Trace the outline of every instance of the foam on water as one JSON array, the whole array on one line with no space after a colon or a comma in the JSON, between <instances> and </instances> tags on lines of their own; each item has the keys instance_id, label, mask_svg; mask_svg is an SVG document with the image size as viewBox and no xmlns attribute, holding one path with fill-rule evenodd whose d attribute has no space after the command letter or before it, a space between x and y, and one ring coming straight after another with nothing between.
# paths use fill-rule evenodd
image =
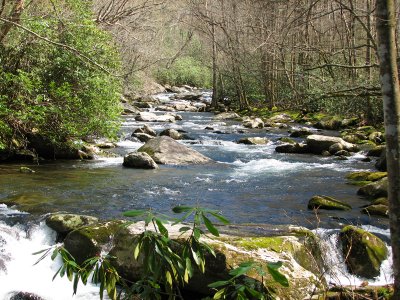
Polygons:
<instances>
[{"instance_id":1,"label":"foam on water","mask_svg":"<svg viewBox=\"0 0 400 300\"><path fill-rule=\"evenodd\" d=\"M334 163L315 163L293 162L283 161L275 159L269 158L263 158L265 159L252 160L248 162L244 162L240 160L237 160L232 163L232 165L236 166L235 175L240 176L247 176L262 173L273 173L285 171L295 171L300 169L305 170L314 170L318 168L323 169L330 169L345 172L355 171L359 169L349 166L343 166L342 164Z\"/></svg>"},{"instance_id":2,"label":"foam on water","mask_svg":"<svg viewBox=\"0 0 400 300\"><path fill-rule=\"evenodd\" d=\"M52 282L52 278L60 265L60 261L52 261L50 257L46 258L39 263L34 265L40 256L31 254L50 247L55 239L55 233L50 230L44 223L34 227L27 231L20 227L10 227L3 223L0 223L0 261L4 258L6 270L5 271L0 268L0 299L9 299L14 292L23 292L35 294L47 300L60 300L79 299L86 300L99 298L98 294L99 288L89 285L88 286L78 285L78 294L72 297L72 284L66 277L62 278L58 277Z\"/></svg>"},{"instance_id":3,"label":"foam on water","mask_svg":"<svg viewBox=\"0 0 400 300\"><path fill-rule=\"evenodd\" d=\"M380 275L372 280L368 280L364 278L357 277L349 273L344 262L344 258L340 250L341 246L338 238L339 234L337 229L318 229L314 232L321 237L322 243L322 251L327 254L324 257L325 261L325 265L330 267L330 268L325 277L327 281L330 285L335 285L340 286L345 285L358 286L367 281L369 285L384 285L393 283L392 258L392 252L391 247L387 245L388 250L388 258L381 264ZM378 233L389 237L389 233L388 230L379 229L379 228L371 226L362 226L363 228L373 233Z\"/></svg>"}]
</instances>

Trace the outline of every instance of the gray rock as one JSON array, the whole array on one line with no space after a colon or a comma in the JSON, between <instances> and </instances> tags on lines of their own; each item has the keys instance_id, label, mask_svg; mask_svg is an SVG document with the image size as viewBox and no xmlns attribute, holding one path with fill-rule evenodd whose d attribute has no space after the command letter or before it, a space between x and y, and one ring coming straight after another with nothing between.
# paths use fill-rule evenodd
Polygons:
<instances>
[{"instance_id":1,"label":"gray rock","mask_svg":"<svg viewBox=\"0 0 400 300\"><path fill-rule=\"evenodd\" d=\"M158 166L154 161L147 153L143 152L133 152L128 154L124 156L123 166L131 168L153 169L159 168L158 167Z\"/></svg>"},{"instance_id":2,"label":"gray rock","mask_svg":"<svg viewBox=\"0 0 400 300\"><path fill-rule=\"evenodd\" d=\"M243 120L243 126L247 128L264 128L264 122L259 118L247 118Z\"/></svg>"},{"instance_id":3,"label":"gray rock","mask_svg":"<svg viewBox=\"0 0 400 300\"><path fill-rule=\"evenodd\" d=\"M290 137L294 137L296 138L301 137L305 137L312 134L312 131L307 128L303 128L296 130L291 133L290 136Z\"/></svg>"},{"instance_id":4,"label":"gray rock","mask_svg":"<svg viewBox=\"0 0 400 300\"><path fill-rule=\"evenodd\" d=\"M140 141L145 143L154 138L154 136L144 133L133 133L132 136L137 138Z\"/></svg>"},{"instance_id":5,"label":"gray rock","mask_svg":"<svg viewBox=\"0 0 400 300\"><path fill-rule=\"evenodd\" d=\"M176 130L174 129L164 129L160 134L160 136L167 136L175 140L179 140L183 138L183 135Z\"/></svg>"},{"instance_id":6,"label":"gray rock","mask_svg":"<svg viewBox=\"0 0 400 300\"><path fill-rule=\"evenodd\" d=\"M241 117L236 113L232 112L231 112L225 112L215 115L213 119L216 120L224 120L237 119Z\"/></svg>"},{"instance_id":7,"label":"gray rock","mask_svg":"<svg viewBox=\"0 0 400 300\"><path fill-rule=\"evenodd\" d=\"M263 137L248 137L246 138L242 138L239 140L238 141L239 144L255 145L259 145L266 144L270 141L267 138Z\"/></svg>"},{"instance_id":8,"label":"gray rock","mask_svg":"<svg viewBox=\"0 0 400 300\"><path fill-rule=\"evenodd\" d=\"M275 148L275 151L279 153L298 153L300 154L309 153L309 150L307 145L305 144L294 143L296 144L285 143L287 144L280 145Z\"/></svg>"},{"instance_id":9,"label":"gray rock","mask_svg":"<svg viewBox=\"0 0 400 300\"><path fill-rule=\"evenodd\" d=\"M163 136L154 138L137 150L140 152L145 152L151 156L156 163L165 164L185 165L186 164L202 164L214 162L210 159L200 153L175 141L175 140L169 137Z\"/></svg>"},{"instance_id":10,"label":"gray rock","mask_svg":"<svg viewBox=\"0 0 400 300\"><path fill-rule=\"evenodd\" d=\"M144 133L154 137L157 136L157 135L156 131L146 124L143 127L139 128L138 128L133 132L136 133Z\"/></svg>"},{"instance_id":11,"label":"gray rock","mask_svg":"<svg viewBox=\"0 0 400 300\"><path fill-rule=\"evenodd\" d=\"M354 152L358 150L356 146L353 144L346 142L341 138L337 137L326 136L320 135L311 135L307 137L306 142L311 152L315 154L320 154L325 150L329 151L330 147L335 144L339 144L343 146L343 150L346 150L350 152Z\"/></svg>"},{"instance_id":12,"label":"gray rock","mask_svg":"<svg viewBox=\"0 0 400 300\"><path fill-rule=\"evenodd\" d=\"M328 150L330 154L334 155L335 154L340 151L344 150L344 146L340 143L335 143L330 146Z\"/></svg>"},{"instance_id":13,"label":"gray rock","mask_svg":"<svg viewBox=\"0 0 400 300\"><path fill-rule=\"evenodd\" d=\"M389 209L388 205L380 204L372 204L362 209L361 212L368 215L373 215L382 216L388 218L389 216Z\"/></svg>"},{"instance_id":14,"label":"gray rock","mask_svg":"<svg viewBox=\"0 0 400 300\"><path fill-rule=\"evenodd\" d=\"M153 113L149 112L140 112L138 116L135 117L135 120L139 121L150 122L175 122L175 117L171 115L157 115Z\"/></svg>"},{"instance_id":15,"label":"gray rock","mask_svg":"<svg viewBox=\"0 0 400 300\"><path fill-rule=\"evenodd\" d=\"M70 214L58 213L50 215L46 219L46 225L55 231L60 234L65 234L70 232L83 226L91 225L99 222L98 218L90 216L82 215Z\"/></svg>"},{"instance_id":16,"label":"gray rock","mask_svg":"<svg viewBox=\"0 0 400 300\"><path fill-rule=\"evenodd\" d=\"M137 114L141 112L141 109L135 106L131 105L127 103L123 103L123 107L125 115L126 114Z\"/></svg>"},{"instance_id":17,"label":"gray rock","mask_svg":"<svg viewBox=\"0 0 400 300\"><path fill-rule=\"evenodd\" d=\"M373 148L368 151L366 155L369 156L378 157L382 156L382 154L386 149L386 147L384 146L377 146Z\"/></svg>"}]
</instances>

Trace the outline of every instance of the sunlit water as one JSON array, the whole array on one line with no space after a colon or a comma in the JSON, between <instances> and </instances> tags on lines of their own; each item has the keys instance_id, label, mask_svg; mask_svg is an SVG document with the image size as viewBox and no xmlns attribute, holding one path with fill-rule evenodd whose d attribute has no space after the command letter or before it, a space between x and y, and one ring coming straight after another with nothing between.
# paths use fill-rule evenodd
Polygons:
<instances>
[{"instance_id":1,"label":"sunlit water","mask_svg":"<svg viewBox=\"0 0 400 300\"><path fill-rule=\"evenodd\" d=\"M0 204L0 254L8 252L13 254L7 262L7 272L0 270L0 299L8 299L6 294L14 290L31 291L47 299L71 299L72 289L68 281L61 282L63 298L52 294L49 290L61 291L56 280L54 288L49 286L55 267L50 261L30 268L36 258L29 254L53 243L54 239L44 225L37 225L44 214L59 211L92 215L102 219L119 218L125 210L151 208L159 212L172 214L171 208L177 205L197 205L218 210L233 223L292 224L315 228L329 228L318 233L325 237L329 249L337 254L334 233L344 224L371 226L387 232L387 220L377 217L369 217L360 213L360 207L369 203L356 195L357 188L346 183L345 175L352 171L373 169L373 164L361 162L362 155L358 154L345 161L338 160L334 157L324 157L312 155L276 154L274 149L279 143L277 138L288 135L287 130L244 129L239 123L231 121L213 121L211 113L180 113L184 120L174 123L154 123L148 124L158 132L166 128L184 130L193 139L182 142L216 161L217 163L203 166L161 166L156 170L129 169L122 166L123 155L140 147L142 143L131 140L130 134L145 123L136 122L133 117L124 117L118 148L112 150L118 157L97 159L93 161L54 161L28 166L35 170L34 174L19 173L20 164L0 165L0 202L8 202L8 207ZM319 211L317 215L307 209L308 199L317 194L332 196L345 201L354 207L349 211ZM271 141L267 145L251 146L235 143L238 139L249 136L267 137ZM76 299L93 299L93 290L89 289ZM18 232L18 239L7 233L5 229ZM18 277L22 268L26 268L26 278ZM383 267L390 270L390 260ZM1 239L11 240L2 246ZM339 277L340 269L331 277ZM346 274L341 277L342 282L350 275ZM31 274L42 274L40 279ZM215 130L206 130L207 125ZM160 96L166 102L167 96ZM351 278L351 284L358 279Z\"/></svg>"}]
</instances>

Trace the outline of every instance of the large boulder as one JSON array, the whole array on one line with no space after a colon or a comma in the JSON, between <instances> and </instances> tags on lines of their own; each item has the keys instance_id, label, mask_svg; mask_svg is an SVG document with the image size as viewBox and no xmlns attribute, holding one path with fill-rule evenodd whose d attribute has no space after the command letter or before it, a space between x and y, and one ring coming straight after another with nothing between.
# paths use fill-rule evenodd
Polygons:
<instances>
[{"instance_id":1,"label":"large boulder","mask_svg":"<svg viewBox=\"0 0 400 300\"><path fill-rule=\"evenodd\" d=\"M141 112L142 110L139 108L135 106L131 105L127 103L123 103L123 109L124 109L123 113L126 114L137 114Z\"/></svg>"},{"instance_id":2,"label":"large boulder","mask_svg":"<svg viewBox=\"0 0 400 300\"><path fill-rule=\"evenodd\" d=\"M259 145L266 144L270 141L267 138L263 137L246 137L248 138L243 138L239 139L237 143L241 144L254 145Z\"/></svg>"},{"instance_id":3,"label":"large boulder","mask_svg":"<svg viewBox=\"0 0 400 300\"><path fill-rule=\"evenodd\" d=\"M316 209L337 210L351 210L351 206L348 204L342 201L340 201L331 197L327 196L314 196L309 200L308 205L308 209Z\"/></svg>"},{"instance_id":4,"label":"large boulder","mask_svg":"<svg viewBox=\"0 0 400 300\"><path fill-rule=\"evenodd\" d=\"M380 267L382 263L387 257L388 253L386 245L383 241L376 236L360 228L353 226L346 226L341 231L339 236L342 244L343 255L346 259L345 262L349 272L355 275L370 279L374 278L380 274Z\"/></svg>"},{"instance_id":5,"label":"large boulder","mask_svg":"<svg viewBox=\"0 0 400 300\"><path fill-rule=\"evenodd\" d=\"M111 221L109 222L105 222L79 228L67 234L64 241L64 246L76 260L78 264L82 264L85 260L99 255L103 251L108 252L114 235L123 227L124 221Z\"/></svg>"},{"instance_id":6,"label":"large boulder","mask_svg":"<svg viewBox=\"0 0 400 300\"><path fill-rule=\"evenodd\" d=\"M275 285L276 291L283 299L303 299L310 294L315 287L316 274L321 273L318 263L320 252L312 233L304 229L301 234L288 233L284 235L265 237L239 237L222 235L220 239L206 240L214 249L216 253L215 257L209 254L205 255L206 262L204 275L196 270L185 289L196 293L209 294L210 290L207 285L216 281L229 279L229 270L236 267L241 263L250 260L261 263L266 267L265 260L274 261L282 261L284 266L281 270L287 277L290 283L290 288L286 289ZM142 271L142 263L146 253L140 254L138 260L133 260L133 250L137 244L138 236L141 232L139 228L142 224L141 222L125 228L115 235L114 245L110 252L111 257L115 257L113 264L122 276L132 281L138 280ZM175 243L173 247L179 252L181 248L182 235L179 231L180 225L172 226L166 225L169 232L169 236ZM271 279L265 267L267 279ZM249 274L251 278L257 274Z\"/></svg>"},{"instance_id":7,"label":"large boulder","mask_svg":"<svg viewBox=\"0 0 400 300\"><path fill-rule=\"evenodd\" d=\"M154 160L147 153L143 152L132 152L124 156L123 166L131 168L151 169L155 169L159 167L158 166Z\"/></svg>"},{"instance_id":8,"label":"large boulder","mask_svg":"<svg viewBox=\"0 0 400 300\"><path fill-rule=\"evenodd\" d=\"M175 122L175 117L171 115L166 114L164 115L158 115L154 113L148 112L140 112L135 118L135 120L139 121L150 122Z\"/></svg>"},{"instance_id":9,"label":"large boulder","mask_svg":"<svg viewBox=\"0 0 400 300\"><path fill-rule=\"evenodd\" d=\"M276 152L281 153L296 153L300 154L309 153L309 149L307 145L302 143L285 143L281 145L278 145L275 149Z\"/></svg>"},{"instance_id":10,"label":"large boulder","mask_svg":"<svg viewBox=\"0 0 400 300\"><path fill-rule=\"evenodd\" d=\"M46 218L46 225L57 232L59 234L64 235L74 230L84 226L91 225L95 224L99 222L98 218L91 216L71 214L60 213L56 213L51 215Z\"/></svg>"},{"instance_id":11,"label":"large boulder","mask_svg":"<svg viewBox=\"0 0 400 300\"><path fill-rule=\"evenodd\" d=\"M387 197L388 193L388 181L387 177L384 177L384 178L361 187L358 191L358 195L360 195L375 199L376 198L383 197Z\"/></svg>"},{"instance_id":12,"label":"large boulder","mask_svg":"<svg viewBox=\"0 0 400 300\"><path fill-rule=\"evenodd\" d=\"M341 138L340 137L336 137L319 135L309 135L306 140L307 145L310 151L311 152L315 154L320 154L324 151L329 151L330 147L335 144L339 144L344 148L341 150L346 150L350 152L354 152L358 150L356 145L346 142Z\"/></svg>"},{"instance_id":13,"label":"large boulder","mask_svg":"<svg viewBox=\"0 0 400 300\"><path fill-rule=\"evenodd\" d=\"M148 142L140 148L139 147L138 152L145 152L151 156L156 163L163 164L185 165L186 164L202 164L209 163L213 162L213 160L190 148L177 142L173 139L169 137L165 136L161 136L153 139Z\"/></svg>"}]
</instances>

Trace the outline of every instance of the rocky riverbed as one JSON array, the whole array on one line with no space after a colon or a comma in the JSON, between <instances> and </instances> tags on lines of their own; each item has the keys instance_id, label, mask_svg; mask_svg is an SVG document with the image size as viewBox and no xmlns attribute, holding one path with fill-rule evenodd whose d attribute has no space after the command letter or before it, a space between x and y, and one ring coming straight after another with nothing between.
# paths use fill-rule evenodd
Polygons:
<instances>
[{"instance_id":1,"label":"rocky riverbed","mask_svg":"<svg viewBox=\"0 0 400 300\"><path fill-rule=\"evenodd\" d=\"M347 225L356 225L374 233L384 242L388 241L388 223L384 212L373 214L371 207L365 214L365 207L372 203L366 198L369 194L357 195L358 187L349 183L367 181L384 188L384 176L347 178L349 173L360 172L371 175L375 168L375 157L370 162L366 153L372 146L359 145L347 135L340 136L339 132L325 129L340 128L337 122L314 127L309 124L296 124L291 116L281 113L267 120L254 117L241 118L230 111L217 114L206 112L210 94L196 90L182 89L175 92L136 99L124 99L125 110L119 142L95 141L81 150L95 160L60 160L35 163L10 163L0 165L0 182L3 188L0 192L0 248L0 280L10 280L16 271L14 262L19 258L13 247L31 243L32 252L54 242L55 238L44 225L37 225L43 215L60 211L93 216L101 220L120 219L125 210L150 208L163 213L171 214L171 208L178 205L197 205L219 211L236 225L225 229L226 233L248 239L276 236L272 231L289 225L303 228L322 241L322 253L329 253L329 260L321 257L332 270L326 277L326 282L339 285L360 284L365 280L365 273L350 274L354 268L344 264L339 232ZM387 255L379 254L380 260L377 273L371 275L370 284L385 284L390 282L390 248ZM330 201L344 203L343 210L327 209L314 201L309 203L316 195ZM280 238L305 245L297 235L287 229ZM292 253L286 260L291 260L291 270L295 270L294 262L303 268L300 258ZM275 241L271 244L262 243L261 248L278 253ZM251 243L240 244L236 236L233 247L244 246L241 251L248 251ZM306 266L303 275L309 272L318 277L315 267ZM13 290L2 285L0 295L5 295ZM37 293L45 299L66 299L45 294ZM91 291L81 299L94 299ZM29 287L17 291L39 292ZM284 260L287 253L280 253L277 259ZM123 159L130 153L134 154L129 161ZM38 242L37 234L47 238ZM188 159L180 154L189 151ZM311 246L306 246L305 250L316 250ZM375 205L385 205L383 199ZM381 138L376 133L371 139ZM376 198L386 196L381 192Z\"/></svg>"}]
</instances>

